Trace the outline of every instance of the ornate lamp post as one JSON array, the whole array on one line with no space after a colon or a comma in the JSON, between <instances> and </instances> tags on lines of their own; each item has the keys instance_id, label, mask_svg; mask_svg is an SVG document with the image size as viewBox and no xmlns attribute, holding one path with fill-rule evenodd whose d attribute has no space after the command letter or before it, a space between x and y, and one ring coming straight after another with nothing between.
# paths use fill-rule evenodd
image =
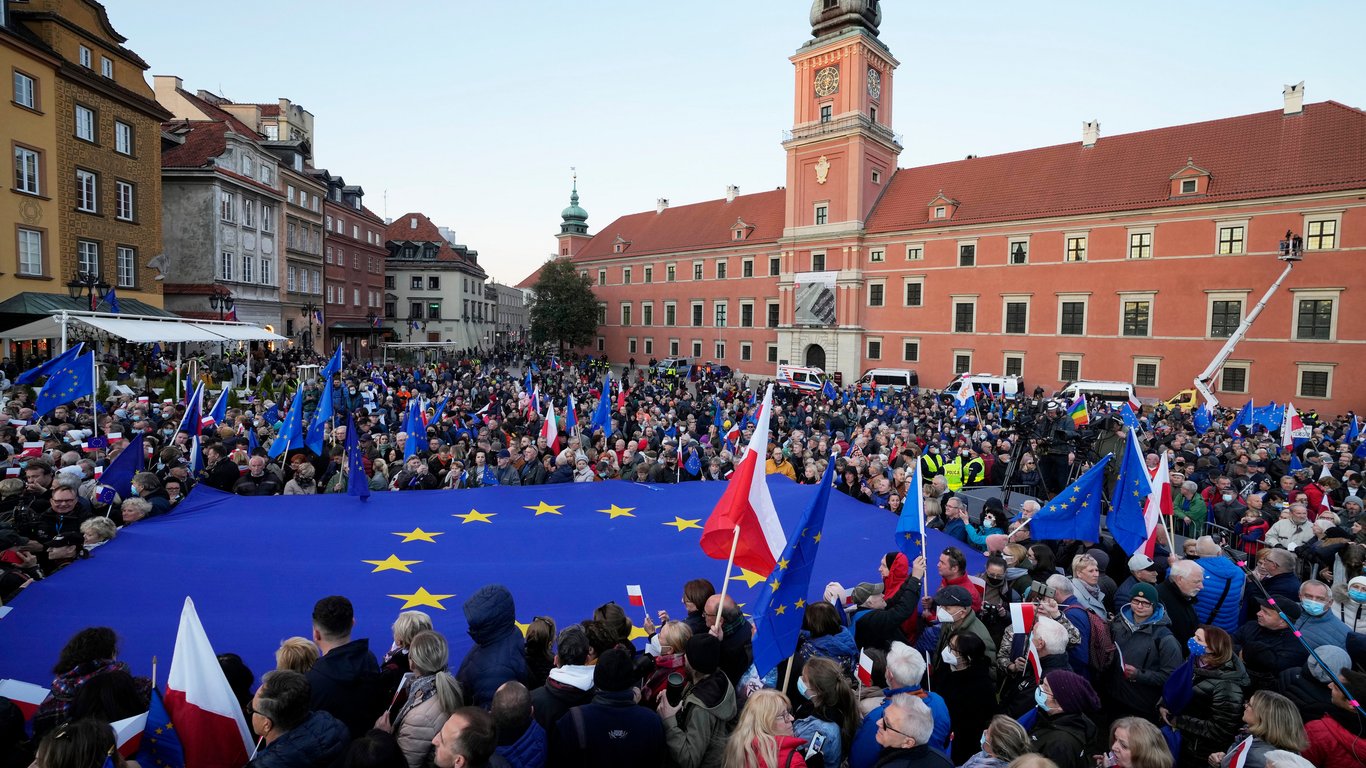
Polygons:
<instances>
[{"instance_id":1,"label":"ornate lamp post","mask_svg":"<svg viewBox=\"0 0 1366 768\"><path fill-rule=\"evenodd\" d=\"M307 320L307 327L304 333L304 337L303 344L308 354L313 354L313 322L315 314L318 310L318 306L311 302L306 302L301 308L301 313Z\"/></svg>"},{"instance_id":2,"label":"ornate lamp post","mask_svg":"<svg viewBox=\"0 0 1366 768\"><path fill-rule=\"evenodd\" d=\"M219 321L224 320L227 313L232 311L235 305L234 299L230 290L221 286L217 286L209 296L209 301L211 308L217 311L219 315ZM224 356L225 352L225 343L220 341L220 358Z\"/></svg>"},{"instance_id":3,"label":"ornate lamp post","mask_svg":"<svg viewBox=\"0 0 1366 768\"><path fill-rule=\"evenodd\" d=\"M99 303L104 297L110 286L101 280L98 275L83 272L79 272L72 280L66 283L69 295L74 300L80 300L83 294L88 296L89 311L95 311Z\"/></svg>"}]
</instances>

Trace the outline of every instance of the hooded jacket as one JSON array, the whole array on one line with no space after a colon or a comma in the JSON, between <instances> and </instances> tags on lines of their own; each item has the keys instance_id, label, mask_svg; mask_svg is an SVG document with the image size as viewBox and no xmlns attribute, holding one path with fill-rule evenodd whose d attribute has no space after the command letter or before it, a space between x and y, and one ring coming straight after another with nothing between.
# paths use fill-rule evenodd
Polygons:
<instances>
[{"instance_id":1,"label":"hooded jacket","mask_svg":"<svg viewBox=\"0 0 1366 768\"><path fill-rule=\"evenodd\" d=\"M463 609L468 625L468 633L476 645L468 651L455 677L475 706L488 707L498 687L513 679L525 684L530 676L524 654L524 641L515 624L515 605L511 594L503 585L485 585L465 602Z\"/></svg>"},{"instance_id":2,"label":"hooded jacket","mask_svg":"<svg viewBox=\"0 0 1366 768\"><path fill-rule=\"evenodd\" d=\"M1201 558L1195 561L1204 572L1203 587L1196 598L1195 607L1197 623L1209 623L1233 634L1240 624L1241 601L1247 574L1230 559L1219 558Z\"/></svg>"},{"instance_id":3,"label":"hooded jacket","mask_svg":"<svg viewBox=\"0 0 1366 768\"><path fill-rule=\"evenodd\" d=\"M738 712L734 687L723 673L714 673L693 685L685 695L680 710L663 720L664 735L671 764L680 768L721 768L724 764L726 742Z\"/></svg>"},{"instance_id":4,"label":"hooded jacket","mask_svg":"<svg viewBox=\"0 0 1366 768\"><path fill-rule=\"evenodd\" d=\"M1205 765L1207 756L1213 752L1225 750L1242 726L1244 690L1251 682L1240 658L1233 656L1222 666L1215 668L1196 667L1194 671L1193 694L1190 702L1182 713L1170 716L1171 723L1182 733L1181 763Z\"/></svg>"},{"instance_id":5,"label":"hooded jacket","mask_svg":"<svg viewBox=\"0 0 1366 768\"><path fill-rule=\"evenodd\" d=\"M531 691L534 718L548 734L553 729L560 718L572 708L588 703L592 699L593 680L593 667L585 665L562 666L551 671L545 685Z\"/></svg>"},{"instance_id":6,"label":"hooded jacket","mask_svg":"<svg viewBox=\"0 0 1366 768\"><path fill-rule=\"evenodd\" d=\"M1122 606L1119 615L1112 624L1112 636L1125 664L1135 667L1138 671L1133 679L1126 678L1123 667L1116 663L1109 673L1111 680L1110 693L1118 705L1128 711L1147 718L1153 717L1166 680L1182 661L1181 648L1172 632L1164 607L1160 603L1155 606L1153 615L1141 624L1135 621L1131 605Z\"/></svg>"},{"instance_id":7,"label":"hooded jacket","mask_svg":"<svg viewBox=\"0 0 1366 768\"><path fill-rule=\"evenodd\" d=\"M346 726L353 738L358 738L367 732L388 703L384 698L384 682L375 656L368 650L368 639L358 639L334 648L318 659L306 675L311 687L311 708L329 713Z\"/></svg>"},{"instance_id":8,"label":"hooded jacket","mask_svg":"<svg viewBox=\"0 0 1366 768\"><path fill-rule=\"evenodd\" d=\"M351 737L346 725L325 711L314 711L300 724L282 735L272 743L262 746L247 768L326 768L338 760L350 743Z\"/></svg>"}]
</instances>

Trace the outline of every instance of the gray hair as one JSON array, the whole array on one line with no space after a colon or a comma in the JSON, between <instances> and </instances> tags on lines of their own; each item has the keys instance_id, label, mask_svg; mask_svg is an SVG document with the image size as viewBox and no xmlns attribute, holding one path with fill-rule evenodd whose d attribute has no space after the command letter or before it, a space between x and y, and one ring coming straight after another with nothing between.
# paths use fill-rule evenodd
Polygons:
<instances>
[{"instance_id":1,"label":"gray hair","mask_svg":"<svg viewBox=\"0 0 1366 768\"><path fill-rule=\"evenodd\" d=\"M114 521L106 517L91 517L80 524L80 531L84 534L94 534L102 541L107 541L113 539L117 533L117 529Z\"/></svg>"},{"instance_id":2,"label":"gray hair","mask_svg":"<svg viewBox=\"0 0 1366 768\"><path fill-rule=\"evenodd\" d=\"M130 509L141 512L144 516L150 513L152 508L150 502L140 497L135 496L124 500L121 505L121 510L126 512Z\"/></svg>"},{"instance_id":3,"label":"gray hair","mask_svg":"<svg viewBox=\"0 0 1366 768\"><path fill-rule=\"evenodd\" d=\"M918 746L928 743L934 727L934 721L933 716L928 707L919 697L909 693L901 693L892 697L890 705L905 714L905 730L903 735L914 740Z\"/></svg>"},{"instance_id":4,"label":"gray hair","mask_svg":"<svg viewBox=\"0 0 1366 768\"><path fill-rule=\"evenodd\" d=\"M1067 632L1059 622L1048 617L1040 616L1036 620L1033 632L1038 639L1045 655L1054 655L1066 652L1069 640Z\"/></svg>"},{"instance_id":5,"label":"gray hair","mask_svg":"<svg viewBox=\"0 0 1366 768\"><path fill-rule=\"evenodd\" d=\"M1295 554L1287 550L1274 548L1266 551L1264 558L1275 563L1279 569L1283 571L1292 572L1298 563Z\"/></svg>"},{"instance_id":6,"label":"gray hair","mask_svg":"<svg viewBox=\"0 0 1366 768\"><path fill-rule=\"evenodd\" d=\"M1170 564L1170 575L1173 577L1179 577L1184 579L1197 578L1203 579L1203 569L1199 566L1197 562L1189 560L1179 560Z\"/></svg>"},{"instance_id":7,"label":"gray hair","mask_svg":"<svg viewBox=\"0 0 1366 768\"><path fill-rule=\"evenodd\" d=\"M1182 483L1182 491L1190 491L1194 492L1199 490L1199 485L1193 481L1187 480Z\"/></svg>"},{"instance_id":8,"label":"gray hair","mask_svg":"<svg viewBox=\"0 0 1366 768\"><path fill-rule=\"evenodd\" d=\"M886 661L886 675L896 681L896 687L903 686L918 686L925 673L925 661L922 655L909 645L895 640L891 645Z\"/></svg>"},{"instance_id":9,"label":"gray hair","mask_svg":"<svg viewBox=\"0 0 1366 768\"><path fill-rule=\"evenodd\" d=\"M1331 590L1329 586L1323 582L1316 579L1305 580L1301 585L1298 593L1301 600L1305 597L1307 588L1315 587L1322 588L1325 596L1331 598Z\"/></svg>"},{"instance_id":10,"label":"gray hair","mask_svg":"<svg viewBox=\"0 0 1366 768\"><path fill-rule=\"evenodd\" d=\"M1055 574L1048 577L1045 583L1045 585L1056 593L1063 593L1068 596L1075 594L1075 589L1072 583L1065 575L1059 574Z\"/></svg>"},{"instance_id":11,"label":"gray hair","mask_svg":"<svg viewBox=\"0 0 1366 768\"><path fill-rule=\"evenodd\" d=\"M1202 557L1216 557L1222 555L1222 547L1210 536L1203 536L1197 539L1196 548L1197 554Z\"/></svg>"}]
</instances>

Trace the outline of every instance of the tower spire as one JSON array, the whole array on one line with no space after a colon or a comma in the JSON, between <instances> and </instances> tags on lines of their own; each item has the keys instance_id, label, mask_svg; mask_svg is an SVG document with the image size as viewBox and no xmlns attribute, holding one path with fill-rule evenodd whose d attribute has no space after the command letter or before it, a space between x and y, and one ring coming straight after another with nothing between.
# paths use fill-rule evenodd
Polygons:
<instances>
[{"instance_id":1,"label":"tower spire","mask_svg":"<svg viewBox=\"0 0 1366 768\"><path fill-rule=\"evenodd\" d=\"M576 167L571 167L572 187L569 206L562 211L561 234L586 235L588 230L586 223L589 214L579 204L580 199L577 190L577 172Z\"/></svg>"}]
</instances>

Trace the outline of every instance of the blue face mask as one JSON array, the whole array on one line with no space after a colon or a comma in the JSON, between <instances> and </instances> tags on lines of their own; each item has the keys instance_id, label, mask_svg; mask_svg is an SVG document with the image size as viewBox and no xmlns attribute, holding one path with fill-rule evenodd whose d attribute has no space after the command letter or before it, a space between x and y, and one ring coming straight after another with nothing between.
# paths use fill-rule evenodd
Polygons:
<instances>
[{"instance_id":1,"label":"blue face mask","mask_svg":"<svg viewBox=\"0 0 1366 768\"><path fill-rule=\"evenodd\" d=\"M1205 646L1200 644L1194 637L1188 639L1187 645L1190 655L1196 657L1203 656L1207 650Z\"/></svg>"},{"instance_id":2,"label":"blue face mask","mask_svg":"<svg viewBox=\"0 0 1366 768\"><path fill-rule=\"evenodd\" d=\"M1034 697L1037 707L1047 714L1049 712L1049 708L1047 704L1047 698L1041 688L1036 688Z\"/></svg>"},{"instance_id":3,"label":"blue face mask","mask_svg":"<svg viewBox=\"0 0 1366 768\"><path fill-rule=\"evenodd\" d=\"M807 685L805 683L803 678L799 677L797 684L797 688L800 695L804 698L809 698Z\"/></svg>"},{"instance_id":4,"label":"blue face mask","mask_svg":"<svg viewBox=\"0 0 1366 768\"><path fill-rule=\"evenodd\" d=\"M1304 600L1301 605L1303 611L1311 616L1317 617L1322 615L1326 612L1327 608L1326 604L1311 600Z\"/></svg>"},{"instance_id":5,"label":"blue face mask","mask_svg":"<svg viewBox=\"0 0 1366 768\"><path fill-rule=\"evenodd\" d=\"M1354 590L1349 590L1348 595L1353 601L1360 602L1366 602L1366 592Z\"/></svg>"}]
</instances>

